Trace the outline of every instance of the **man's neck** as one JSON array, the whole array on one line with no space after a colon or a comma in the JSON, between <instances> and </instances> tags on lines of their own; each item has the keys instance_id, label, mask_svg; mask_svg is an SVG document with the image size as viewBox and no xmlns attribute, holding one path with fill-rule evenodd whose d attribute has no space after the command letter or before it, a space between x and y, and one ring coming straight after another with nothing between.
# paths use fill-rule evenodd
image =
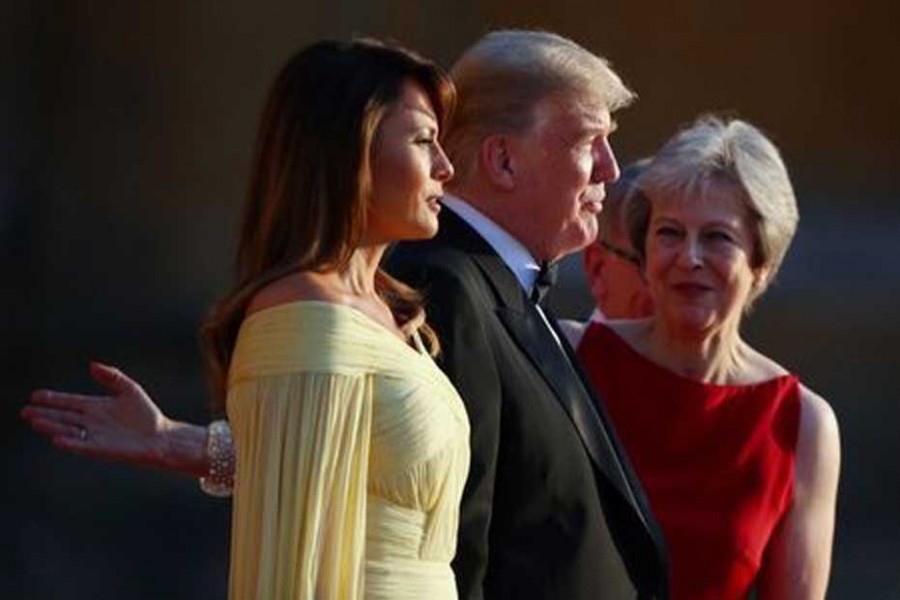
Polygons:
<instances>
[{"instance_id":1,"label":"man's neck","mask_svg":"<svg viewBox=\"0 0 900 600\"><path fill-rule=\"evenodd\" d=\"M527 248L499 224L467 200L454 195L446 195L443 201L444 205L477 232L494 250L516 277L523 289L530 295L539 269L537 262Z\"/></svg>"}]
</instances>

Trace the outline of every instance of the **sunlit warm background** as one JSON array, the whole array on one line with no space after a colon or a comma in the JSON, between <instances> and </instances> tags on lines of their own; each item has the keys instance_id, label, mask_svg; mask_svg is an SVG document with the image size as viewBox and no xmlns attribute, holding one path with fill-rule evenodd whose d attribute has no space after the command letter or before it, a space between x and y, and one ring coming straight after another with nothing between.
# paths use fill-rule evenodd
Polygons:
<instances>
[{"instance_id":1,"label":"sunlit warm background","mask_svg":"<svg viewBox=\"0 0 900 600\"><path fill-rule=\"evenodd\" d=\"M364 34L396 38L449 66L465 47L490 28L520 26L555 30L610 58L641 100L622 114L614 143L622 163L650 153L680 124L707 110L724 110L754 122L773 135L792 170L801 206L801 229L777 283L748 323L747 336L830 400L842 424L844 455L831 598L900 598L900 309L900 173L900 85L897 78L899 5L890 0L827 3L803 0L641 2L412 0L113 2L34 2L13 0L0 6L0 63L4 73L0 103L0 213L3 484L0 597L14 599L223 598L227 575L229 503L200 495L193 480L95 463L56 452L17 421L16 412L33 386L94 389L84 372L89 358L110 360L144 381L167 413L198 422L208 418L195 333L206 306L229 286L232 243L259 109L268 84L284 60L299 47L321 38ZM557 301L564 312L583 317L589 309L574 261Z\"/></svg>"}]
</instances>

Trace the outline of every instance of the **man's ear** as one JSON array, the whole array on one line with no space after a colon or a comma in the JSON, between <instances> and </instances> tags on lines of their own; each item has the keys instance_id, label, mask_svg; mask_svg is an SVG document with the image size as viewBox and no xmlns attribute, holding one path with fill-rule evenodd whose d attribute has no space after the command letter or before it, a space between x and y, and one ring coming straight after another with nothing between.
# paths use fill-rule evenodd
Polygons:
<instances>
[{"instance_id":1,"label":"man's ear","mask_svg":"<svg viewBox=\"0 0 900 600\"><path fill-rule=\"evenodd\" d=\"M601 276L602 267L605 259L605 254L602 248L595 242L593 242L585 248L583 252L583 262L586 275L589 281Z\"/></svg>"},{"instance_id":2,"label":"man's ear","mask_svg":"<svg viewBox=\"0 0 900 600\"><path fill-rule=\"evenodd\" d=\"M509 138L503 134L489 136L483 140L480 149L481 159L485 174L494 185L505 191L513 190L516 183L516 171L512 155L512 151Z\"/></svg>"},{"instance_id":3,"label":"man's ear","mask_svg":"<svg viewBox=\"0 0 900 600\"><path fill-rule=\"evenodd\" d=\"M589 289L594 299L595 305L601 309L606 301L608 293L607 284L604 277L603 267L607 257L606 253L595 241L585 248L583 252L583 263Z\"/></svg>"}]
</instances>

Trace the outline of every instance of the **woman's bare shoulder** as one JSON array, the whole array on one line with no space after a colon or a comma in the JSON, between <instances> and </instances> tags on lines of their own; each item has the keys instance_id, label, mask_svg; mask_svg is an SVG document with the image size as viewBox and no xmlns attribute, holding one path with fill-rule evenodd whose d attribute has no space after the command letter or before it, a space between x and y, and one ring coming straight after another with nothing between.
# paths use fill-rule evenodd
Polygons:
<instances>
[{"instance_id":1,"label":"woman's bare shoulder","mask_svg":"<svg viewBox=\"0 0 900 600\"><path fill-rule=\"evenodd\" d=\"M821 494L832 495L836 487L840 466L840 437L837 417L829 403L822 397L805 386L801 385L800 392L800 422L797 443L795 473L797 493L803 496L809 495L814 496Z\"/></svg>"},{"instance_id":2,"label":"woman's bare shoulder","mask_svg":"<svg viewBox=\"0 0 900 600\"><path fill-rule=\"evenodd\" d=\"M801 414L800 435L813 441L816 445L838 443L839 430L837 418L830 404L821 396L804 385L800 385Z\"/></svg>"},{"instance_id":3,"label":"woman's bare shoulder","mask_svg":"<svg viewBox=\"0 0 900 600\"><path fill-rule=\"evenodd\" d=\"M341 299L329 280L328 275L306 271L287 275L268 284L255 293L250 302L246 311L248 315L269 308L288 303L304 301L318 301L339 303Z\"/></svg>"},{"instance_id":4,"label":"woman's bare shoulder","mask_svg":"<svg viewBox=\"0 0 900 600\"><path fill-rule=\"evenodd\" d=\"M806 386L801 384L799 388L799 399L801 408L800 425L798 447L811 445L820 450L822 444L829 445L838 443L838 426L835 414L829 403L821 396ZM774 360L746 345L746 353L749 358L748 362L749 378L758 381L766 381L791 374L788 370Z\"/></svg>"},{"instance_id":5,"label":"woman's bare shoulder","mask_svg":"<svg viewBox=\"0 0 900 600\"><path fill-rule=\"evenodd\" d=\"M745 373L742 378L742 383L750 383L763 382L789 375L790 371L772 359L743 342L742 345L741 355L744 359L742 362Z\"/></svg>"}]
</instances>

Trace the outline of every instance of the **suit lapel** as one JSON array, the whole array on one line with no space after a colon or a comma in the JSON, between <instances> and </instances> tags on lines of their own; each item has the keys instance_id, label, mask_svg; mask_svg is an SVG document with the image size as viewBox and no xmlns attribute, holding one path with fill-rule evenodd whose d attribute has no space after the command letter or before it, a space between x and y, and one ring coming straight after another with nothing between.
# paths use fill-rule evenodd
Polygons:
<instances>
[{"instance_id":1,"label":"suit lapel","mask_svg":"<svg viewBox=\"0 0 900 600\"><path fill-rule=\"evenodd\" d=\"M512 336L553 390L556 398L570 417L583 443L596 467L634 508L646 525L643 512L631 487L631 483L622 467L622 463L604 422L596 411L593 402L568 358L550 332L537 310L529 302L524 313L504 306L497 308L498 315Z\"/></svg>"},{"instance_id":2,"label":"suit lapel","mask_svg":"<svg viewBox=\"0 0 900 600\"><path fill-rule=\"evenodd\" d=\"M461 219L450 211L443 211L438 238L466 251L475 261L494 291L498 299L496 311L503 325L551 388L555 396L572 421L595 466L633 507L646 526L647 521L641 505L632 488L632 483L625 471L614 441L607 430L606 422L595 409L593 400L570 359L558 343L533 304L526 296L514 274L484 239Z\"/></svg>"},{"instance_id":3,"label":"suit lapel","mask_svg":"<svg viewBox=\"0 0 900 600\"><path fill-rule=\"evenodd\" d=\"M584 371L580 368L578 360L573 348L565 342L562 346L573 375L579 381L581 390L590 398L590 405L595 411L596 418L603 424L601 430L607 441L610 449L614 451L618 459L617 465L632 495L627 497L640 508L639 513L645 525L655 538L658 545L662 548L662 532L655 518L641 483L638 478L629 458L623 449L623 445L616 434L609 415L605 408L605 400L597 394ZM565 335L560 329L556 320L551 314L547 313L548 319L560 340L565 339Z\"/></svg>"}]
</instances>

